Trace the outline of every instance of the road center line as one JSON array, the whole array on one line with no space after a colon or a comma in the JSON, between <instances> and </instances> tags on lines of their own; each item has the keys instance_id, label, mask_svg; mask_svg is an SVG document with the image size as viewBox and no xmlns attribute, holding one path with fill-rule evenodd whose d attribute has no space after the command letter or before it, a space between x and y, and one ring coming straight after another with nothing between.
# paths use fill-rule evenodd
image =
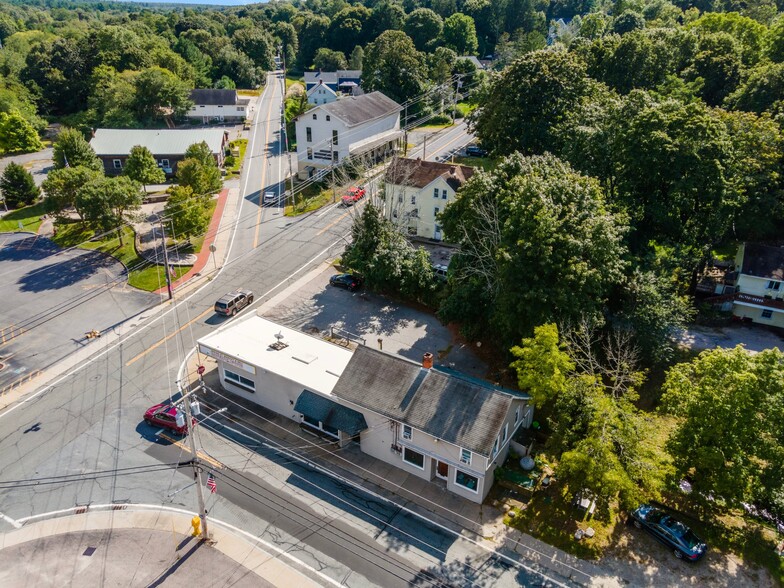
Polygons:
<instances>
[{"instance_id":1,"label":"road center line","mask_svg":"<svg viewBox=\"0 0 784 588\"><path fill-rule=\"evenodd\" d=\"M331 223L325 227L316 234L316 236L320 236L321 235L338 223L344 218L350 214L350 211L347 212L343 214Z\"/></svg>"},{"instance_id":2,"label":"road center line","mask_svg":"<svg viewBox=\"0 0 784 588\"><path fill-rule=\"evenodd\" d=\"M127 367L131 365L172 338L179 334L183 330L204 317L213 311L213 309L209 308L199 315L187 323L181 326L180 328L148 347L142 352L128 361L125 365Z\"/></svg>"},{"instance_id":3,"label":"road center line","mask_svg":"<svg viewBox=\"0 0 784 588\"><path fill-rule=\"evenodd\" d=\"M261 217L263 209L263 191L265 187L265 179L268 162L269 164L268 145L269 131L272 123L271 114L275 91L274 87L269 102L269 107L265 119L265 133L264 142L265 156L262 165L259 193L258 212L256 222L256 227L254 236L254 240L252 248L255 249L258 245L258 241L261 222ZM266 82L269 84L269 80Z\"/></svg>"}]
</instances>

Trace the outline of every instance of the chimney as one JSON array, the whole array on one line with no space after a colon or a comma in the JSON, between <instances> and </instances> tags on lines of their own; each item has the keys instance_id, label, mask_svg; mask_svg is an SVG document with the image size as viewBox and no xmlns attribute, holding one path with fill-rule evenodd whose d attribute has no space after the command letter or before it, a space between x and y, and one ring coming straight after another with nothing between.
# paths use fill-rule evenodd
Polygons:
<instances>
[{"instance_id":1,"label":"chimney","mask_svg":"<svg viewBox=\"0 0 784 588\"><path fill-rule=\"evenodd\" d=\"M433 354L429 352L427 352L423 354L422 366L424 369L431 369L433 366Z\"/></svg>"},{"instance_id":2,"label":"chimney","mask_svg":"<svg viewBox=\"0 0 784 588\"><path fill-rule=\"evenodd\" d=\"M455 176L456 174L456 167L454 166L450 166L450 172L449 172L451 176Z\"/></svg>"}]
</instances>

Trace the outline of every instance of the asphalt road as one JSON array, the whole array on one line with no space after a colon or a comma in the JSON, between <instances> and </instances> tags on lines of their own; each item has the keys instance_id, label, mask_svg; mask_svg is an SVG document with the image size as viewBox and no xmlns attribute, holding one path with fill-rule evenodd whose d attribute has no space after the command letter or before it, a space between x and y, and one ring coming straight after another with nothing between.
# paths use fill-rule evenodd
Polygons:
<instances>
[{"instance_id":1,"label":"asphalt road","mask_svg":"<svg viewBox=\"0 0 784 588\"><path fill-rule=\"evenodd\" d=\"M258 107L241 184L242 205L232 240L229 261L211 281L183 300L177 300L167 312L132 331L50 385L0 414L0 482L9 483L0 494L0 530L8 529L28 517L80 505L119 502L178 505L195 509L195 494L189 469L169 469L164 465L189 460L185 444L168 439L142 422L144 409L175 394L177 370L196 340L227 320L212 313L212 304L223 293L239 285L255 290L257 306L316 265L342 251L354 210L334 206L297 219L284 218L279 207L259 207L259 196L277 185L285 173L285 159L277 144L282 90L272 78ZM275 448L275 441L216 417L197 429L197 442L205 462L223 466L220 492L210 496L210 514L256 535L346 586L462 585L557 585L538 573L509 563L454 534L394 508L360 488L341 481ZM52 477L86 473L80 481L65 484ZM128 469L138 467L151 468L142 474Z\"/></svg>"},{"instance_id":2,"label":"asphalt road","mask_svg":"<svg viewBox=\"0 0 784 588\"><path fill-rule=\"evenodd\" d=\"M75 249L63 251L48 239L26 233L0 234L0 323L0 362L4 366L0 371L0 391L42 370L89 343L84 334L89 330L106 331L161 300L160 296L127 287L124 266L114 258L97 252Z\"/></svg>"},{"instance_id":3,"label":"asphalt road","mask_svg":"<svg viewBox=\"0 0 784 588\"><path fill-rule=\"evenodd\" d=\"M437 132L429 131L415 131L409 132L409 140L415 142L416 146L408 150L407 157L412 158L421 158L431 161L447 161L451 155L456 153L475 139L469 132L464 119L459 122L453 126Z\"/></svg>"}]
</instances>

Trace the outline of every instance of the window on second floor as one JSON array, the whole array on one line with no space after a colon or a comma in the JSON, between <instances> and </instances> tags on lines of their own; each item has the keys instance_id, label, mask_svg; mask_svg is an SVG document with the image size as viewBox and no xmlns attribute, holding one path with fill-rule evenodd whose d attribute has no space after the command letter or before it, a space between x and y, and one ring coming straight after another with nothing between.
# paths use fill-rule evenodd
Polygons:
<instances>
[{"instance_id":1,"label":"window on second floor","mask_svg":"<svg viewBox=\"0 0 784 588\"><path fill-rule=\"evenodd\" d=\"M312 142L312 131L311 127L306 127L306 141L308 142Z\"/></svg>"},{"instance_id":2,"label":"window on second floor","mask_svg":"<svg viewBox=\"0 0 784 588\"><path fill-rule=\"evenodd\" d=\"M326 121L330 122L329 121L331 120L331 116L330 115L326 115Z\"/></svg>"},{"instance_id":3,"label":"window on second floor","mask_svg":"<svg viewBox=\"0 0 784 588\"><path fill-rule=\"evenodd\" d=\"M461 449L460 462L464 464L469 465L471 464L472 454L470 450L465 449Z\"/></svg>"},{"instance_id":4,"label":"window on second floor","mask_svg":"<svg viewBox=\"0 0 784 588\"><path fill-rule=\"evenodd\" d=\"M434 210L434 217L437 217L440 211L439 207L435 207Z\"/></svg>"},{"instance_id":5,"label":"window on second floor","mask_svg":"<svg viewBox=\"0 0 784 588\"><path fill-rule=\"evenodd\" d=\"M515 410L515 418L514 422L515 426L519 421L520 417L520 408L518 405Z\"/></svg>"},{"instance_id":6,"label":"window on second floor","mask_svg":"<svg viewBox=\"0 0 784 588\"><path fill-rule=\"evenodd\" d=\"M761 314L761 318L767 319L771 319L772 317L772 310L763 310Z\"/></svg>"},{"instance_id":7,"label":"window on second floor","mask_svg":"<svg viewBox=\"0 0 784 588\"><path fill-rule=\"evenodd\" d=\"M433 193L434 191L434 198L438 198L439 196L439 190L438 188L434 188Z\"/></svg>"},{"instance_id":8,"label":"window on second floor","mask_svg":"<svg viewBox=\"0 0 784 588\"><path fill-rule=\"evenodd\" d=\"M497 437L494 442L493 448L492 451L492 456L493 458L497 455L499 447L499 438Z\"/></svg>"},{"instance_id":9,"label":"window on second floor","mask_svg":"<svg viewBox=\"0 0 784 588\"><path fill-rule=\"evenodd\" d=\"M773 280L770 280L767 285L767 289L771 289L775 291L780 291L782 282L777 281Z\"/></svg>"},{"instance_id":10,"label":"window on second floor","mask_svg":"<svg viewBox=\"0 0 784 588\"><path fill-rule=\"evenodd\" d=\"M508 423L506 423L503 430L501 443L505 443L506 442L508 435Z\"/></svg>"},{"instance_id":11,"label":"window on second floor","mask_svg":"<svg viewBox=\"0 0 784 588\"><path fill-rule=\"evenodd\" d=\"M333 130L332 133L332 141L333 145L338 145L338 132L337 130Z\"/></svg>"},{"instance_id":12,"label":"window on second floor","mask_svg":"<svg viewBox=\"0 0 784 588\"><path fill-rule=\"evenodd\" d=\"M403 439L410 440L412 439L413 434L413 430L411 426L410 425L406 425L404 424L402 428L402 435Z\"/></svg>"},{"instance_id":13,"label":"window on second floor","mask_svg":"<svg viewBox=\"0 0 784 588\"><path fill-rule=\"evenodd\" d=\"M416 205L416 195L412 194L410 200L412 205Z\"/></svg>"},{"instance_id":14,"label":"window on second floor","mask_svg":"<svg viewBox=\"0 0 784 588\"><path fill-rule=\"evenodd\" d=\"M447 199L447 190L443 189L442 192L442 199L445 200Z\"/></svg>"},{"instance_id":15,"label":"window on second floor","mask_svg":"<svg viewBox=\"0 0 784 588\"><path fill-rule=\"evenodd\" d=\"M402 193L400 194L398 194L398 203L401 204L403 203L404 199L404 197Z\"/></svg>"},{"instance_id":16,"label":"window on second floor","mask_svg":"<svg viewBox=\"0 0 784 588\"><path fill-rule=\"evenodd\" d=\"M317 120L317 115L314 113L312 116L313 121L314 120Z\"/></svg>"}]
</instances>

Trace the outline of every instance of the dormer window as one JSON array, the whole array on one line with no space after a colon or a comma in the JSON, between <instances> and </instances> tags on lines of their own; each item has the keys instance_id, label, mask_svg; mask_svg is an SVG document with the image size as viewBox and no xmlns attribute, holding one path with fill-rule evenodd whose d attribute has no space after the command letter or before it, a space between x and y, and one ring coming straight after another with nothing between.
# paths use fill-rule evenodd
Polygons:
<instances>
[{"instance_id":1,"label":"dormer window","mask_svg":"<svg viewBox=\"0 0 784 588\"><path fill-rule=\"evenodd\" d=\"M317 115L315 114L313 114L312 117L313 120L317 120Z\"/></svg>"}]
</instances>

